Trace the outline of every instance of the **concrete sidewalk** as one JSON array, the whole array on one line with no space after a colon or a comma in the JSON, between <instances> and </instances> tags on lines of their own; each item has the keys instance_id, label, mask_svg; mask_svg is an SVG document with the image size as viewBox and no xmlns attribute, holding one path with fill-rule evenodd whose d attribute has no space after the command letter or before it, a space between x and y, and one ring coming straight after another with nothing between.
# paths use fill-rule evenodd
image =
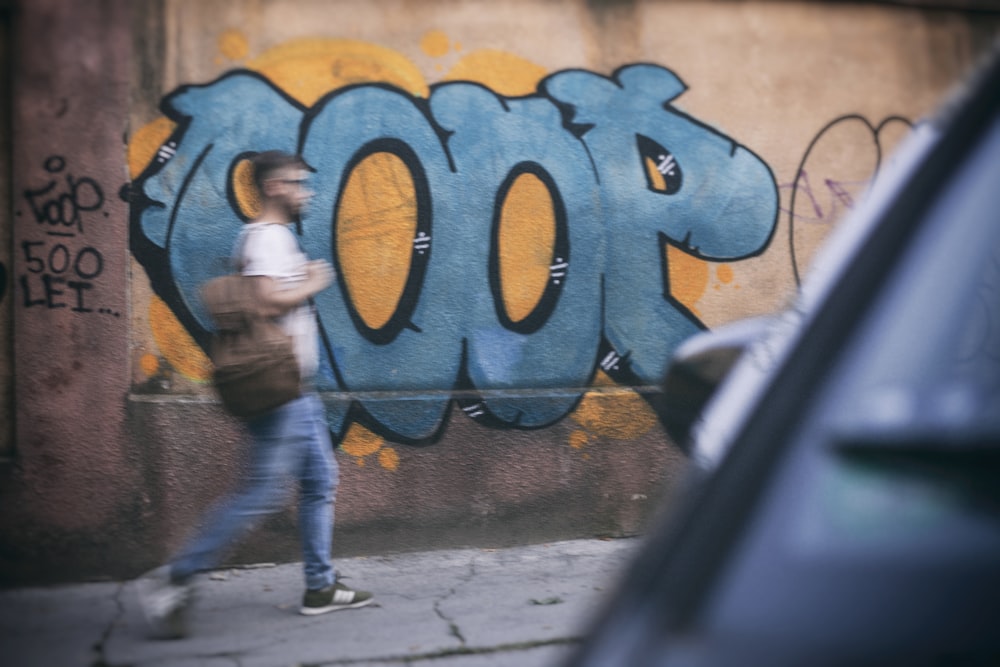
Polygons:
<instances>
[{"instance_id":1,"label":"concrete sidewalk","mask_svg":"<svg viewBox=\"0 0 1000 667\"><path fill-rule=\"evenodd\" d=\"M504 549L462 549L336 560L336 566L347 584L374 592L376 603L363 609L339 611L312 618L297 614L302 592L302 577L299 563L220 570L201 577L191 617L191 635L183 640L148 640L133 581L0 591L0 662L9 667L144 667L177 666L222 667L273 667L299 665L433 665L443 667L547 667L559 665L580 639L586 625L638 546L638 539L600 540L569 541Z\"/></svg>"}]
</instances>

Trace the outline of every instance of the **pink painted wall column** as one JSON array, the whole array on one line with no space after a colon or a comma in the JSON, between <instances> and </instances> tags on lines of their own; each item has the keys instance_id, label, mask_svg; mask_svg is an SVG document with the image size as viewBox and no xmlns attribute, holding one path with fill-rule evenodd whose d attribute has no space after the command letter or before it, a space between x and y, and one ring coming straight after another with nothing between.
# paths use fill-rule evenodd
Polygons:
<instances>
[{"instance_id":1,"label":"pink painted wall column","mask_svg":"<svg viewBox=\"0 0 1000 667\"><path fill-rule=\"evenodd\" d=\"M124 138L127 128L128 76L131 48L129 1L109 0L81 3L64 0L30 0L15 9L12 187L13 255L11 270L15 351L15 448L13 464L0 471L0 573L15 581L66 567L80 575L105 573L135 554L147 517L141 452L134 451L143 438L126 438L126 396L128 389L128 256L127 205L119 194L128 177L124 170Z\"/></svg>"}]
</instances>

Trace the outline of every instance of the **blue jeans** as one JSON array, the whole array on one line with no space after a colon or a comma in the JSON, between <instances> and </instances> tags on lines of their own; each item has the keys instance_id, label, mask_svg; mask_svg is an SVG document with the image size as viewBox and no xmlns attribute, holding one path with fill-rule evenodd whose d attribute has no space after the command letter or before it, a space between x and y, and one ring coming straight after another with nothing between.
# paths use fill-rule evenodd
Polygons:
<instances>
[{"instance_id":1,"label":"blue jeans","mask_svg":"<svg viewBox=\"0 0 1000 667\"><path fill-rule=\"evenodd\" d=\"M248 426L252 436L250 468L238 491L215 508L197 534L171 563L170 572L174 581L185 581L196 573L218 565L225 549L245 533L263 516L283 509L288 497L289 482L297 480L299 484L299 523L303 554L306 588L317 589L331 585L335 578L330 555L333 529L334 505L339 472L332 447L321 401L315 393L309 393L249 422Z\"/></svg>"}]
</instances>

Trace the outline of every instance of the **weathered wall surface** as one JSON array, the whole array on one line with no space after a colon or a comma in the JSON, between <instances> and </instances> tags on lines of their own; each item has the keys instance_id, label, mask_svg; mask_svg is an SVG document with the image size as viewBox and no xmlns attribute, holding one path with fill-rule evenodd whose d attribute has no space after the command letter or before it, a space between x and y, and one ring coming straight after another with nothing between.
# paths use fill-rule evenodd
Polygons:
<instances>
[{"instance_id":1,"label":"weathered wall surface","mask_svg":"<svg viewBox=\"0 0 1000 667\"><path fill-rule=\"evenodd\" d=\"M56 578L114 571L120 563L141 559L146 547L141 454L125 428L129 331L127 204L117 196L126 179L123 163L128 114L130 33L126 2L107 1L80 6L41 0L15 8L12 132L12 195L4 212L11 214L13 253L5 297L12 302L14 369L13 459L0 467L0 569L4 577Z\"/></svg>"},{"instance_id":2,"label":"weathered wall surface","mask_svg":"<svg viewBox=\"0 0 1000 667\"><path fill-rule=\"evenodd\" d=\"M9 207L4 205L0 211L0 464L12 456L14 447L13 421L10 417L13 413L12 303L9 297L11 249L12 245ZM12 90L11 72L12 30L12 21L10 9L0 5L0 97L10 101ZM0 107L0 202L10 202L11 104L5 102Z\"/></svg>"},{"instance_id":3,"label":"weathered wall surface","mask_svg":"<svg viewBox=\"0 0 1000 667\"><path fill-rule=\"evenodd\" d=\"M654 391L673 349L694 332L785 305L823 237L855 203L908 128L936 106L998 31L994 14L870 5L751 2L337 2L162 0L131 4L103 2L88 10L49 0L22 7L19 30L42 30L46 38L17 46L35 65L18 69L15 116L14 259L10 282L17 326L17 465L2 480L5 561L23 576L44 576L78 550L88 554L72 575L133 573L177 546L211 500L231 485L241 445L240 427L218 411L208 386L207 323L196 298L199 283L224 270L234 235L257 206L245 165L252 152L276 148L301 152L314 169L316 197L298 230L306 253L335 262L339 281L316 301L323 335L321 385L342 469L335 551L348 553L636 533L683 469L683 455L666 437L644 396ZM240 559L296 559L291 513L273 518L232 557ZM146 547L110 555L104 535L82 544L71 535L108 526L128 544L146 539ZM46 540L60 547L30 568L23 563Z\"/></svg>"}]
</instances>

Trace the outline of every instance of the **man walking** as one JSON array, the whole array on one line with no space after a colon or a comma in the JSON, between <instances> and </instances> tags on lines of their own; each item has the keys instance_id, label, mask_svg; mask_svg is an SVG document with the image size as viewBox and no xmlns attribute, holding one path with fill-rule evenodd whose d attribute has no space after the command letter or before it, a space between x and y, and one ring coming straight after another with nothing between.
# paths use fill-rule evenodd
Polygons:
<instances>
[{"instance_id":1,"label":"man walking","mask_svg":"<svg viewBox=\"0 0 1000 667\"><path fill-rule=\"evenodd\" d=\"M330 559L338 471L321 402L311 383L318 367L318 336L316 317L308 300L331 284L335 275L328 261L308 261L289 226L296 221L313 194L307 187L308 169L300 157L270 150L253 157L254 177L261 200L261 212L242 229L233 255L245 276L254 276L259 300L277 311L279 325L291 337L303 379L302 396L246 423L252 438L249 470L236 493L217 506L198 533L170 562L139 579L140 602L155 633L166 638L184 636L194 574L218 565L223 551L249 529L259 517L283 509L288 481L299 481L299 517L306 589L299 613L311 615L364 606L372 601L371 593L351 589L338 581Z\"/></svg>"}]
</instances>

